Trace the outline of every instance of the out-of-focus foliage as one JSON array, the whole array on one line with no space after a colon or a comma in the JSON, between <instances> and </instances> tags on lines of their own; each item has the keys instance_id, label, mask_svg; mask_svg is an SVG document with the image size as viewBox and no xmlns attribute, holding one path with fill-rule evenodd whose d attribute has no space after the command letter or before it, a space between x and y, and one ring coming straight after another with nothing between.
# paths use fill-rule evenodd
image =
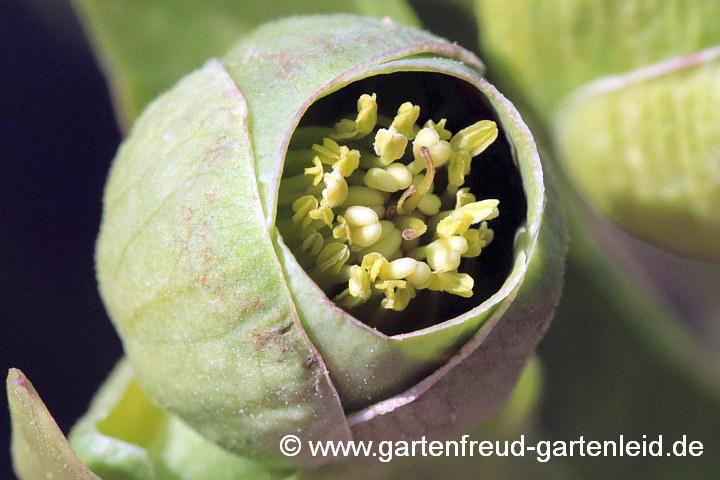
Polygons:
<instances>
[{"instance_id":1,"label":"out-of-focus foliage","mask_svg":"<svg viewBox=\"0 0 720 480\"><path fill-rule=\"evenodd\" d=\"M380 18L389 17L398 22L410 25L418 25L417 17L404 0L276 0L261 2L242 0L186 0L179 2L168 2L164 0L72 0L94 44L96 53L106 70L112 90L117 115L122 126L127 129L148 102L167 89L185 74L200 66L209 58L221 56L235 40L262 23L289 15L343 12L374 16Z\"/></svg>"}]
</instances>

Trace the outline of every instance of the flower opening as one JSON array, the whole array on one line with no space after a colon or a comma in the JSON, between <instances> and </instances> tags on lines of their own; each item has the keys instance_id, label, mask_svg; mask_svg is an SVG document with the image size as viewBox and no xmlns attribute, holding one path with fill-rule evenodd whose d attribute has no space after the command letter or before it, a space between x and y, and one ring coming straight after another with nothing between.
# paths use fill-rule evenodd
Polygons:
<instances>
[{"instance_id":1,"label":"flower opening","mask_svg":"<svg viewBox=\"0 0 720 480\"><path fill-rule=\"evenodd\" d=\"M310 125L297 128L286 157L286 170L280 186L280 203L292 205L292 222L279 222L278 226L293 253L314 268L306 268L307 273L336 303L348 311L370 303L371 318L382 316L378 309L402 311L424 290L442 292L467 298L472 296L474 281L471 275L458 271L464 258L476 258L495 236L487 222L500 214L499 199L477 200L465 183L473 158L483 153L498 136L497 124L489 119L480 120L453 133L446 126L447 118L429 119L420 127L421 107L410 102L402 103L393 118L378 114L378 95L364 92L357 101L357 115L335 121L332 126Z\"/></svg>"}]
</instances>

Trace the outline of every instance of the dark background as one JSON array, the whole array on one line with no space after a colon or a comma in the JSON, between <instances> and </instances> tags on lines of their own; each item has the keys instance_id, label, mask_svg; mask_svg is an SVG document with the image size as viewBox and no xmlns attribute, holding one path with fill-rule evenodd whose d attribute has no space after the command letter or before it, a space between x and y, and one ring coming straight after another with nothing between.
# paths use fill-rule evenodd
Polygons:
<instances>
[{"instance_id":1,"label":"dark background","mask_svg":"<svg viewBox=\"0 0 720 480\"><path fill-rule=\"evenodd\" d=\"M51 8L37 9L27 0L0 0L0 323L0 366L4 374L10 366L20 368L31 380L64 432L84 413L92 395L121 354L120 342L109 321L97 292L93 263L95 238L99 228L103 184L120 138L112 111L105 81L66 0L43 0L36 4L53 3ZM0 478L13 479L9 453L9 412L4 405L0 410Z\"/></svg>"}]
</instances>

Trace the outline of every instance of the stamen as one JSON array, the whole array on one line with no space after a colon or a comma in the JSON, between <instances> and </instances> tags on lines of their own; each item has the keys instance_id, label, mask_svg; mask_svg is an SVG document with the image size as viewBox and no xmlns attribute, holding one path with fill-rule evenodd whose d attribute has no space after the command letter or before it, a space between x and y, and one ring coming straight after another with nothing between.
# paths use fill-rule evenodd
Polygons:
<instances>
[{"instance_id":1,"label":"stamen","mask_svg":"<svg viewBox=\"0 0 720 480\"><path fill-rule=\"evenodd\" d=\"M357 140L361 139L370 134L375 127L377 120L377 112L376 95L374 92L372 96L365 94L361 95L357 103L358 114L355 120L345 119L339 121L335 126L335 130L331 137L336 139Z\"/></svg>"},{"instance_id":2,"label":"stamen","mask_svg":"<svg viewBox=\"0 0 720 480\"><path fill-rule=\"evenodd\" d=\"M350 245L356 245L359 247L368 247L374 244L381 236L382 230L377 213L368 207L358 206L351 206L346 210L344 215L338 217L340 224L333 229L333 236L336 238L347 238Z\"/></svg>"},{"instance_id":3,"label":"stamen","mask_svg":"<svg viewBox=\"0 0 720 480\"><path fill-rule=\"evenodd\" d=\"M408 305L410 300L416 296L414 287L406 281L402 280L388 280L376 284L375 288L383 290L386 296L381 302L381 306L385 308L400 311L404 310Z\"/></svg>"},{"instance_id":4,"label":"stamen","mask_svg":"<svg viewBox=\"0 0 720 480\"><path fill-rule=\"evenodd\" d=\"M304 127L297 130L291 141L293 149L287 152L284 177L280 185L278 206L291 205L293 213L291 219L278 218L277 225L293 252L298 252L298 261L318 285L326 291L334 290L344 283L348 286L333 300L342 307L350 310L384 293L380 309L404 310L419 290L430 289L467 297L472 296L473 277L456 272L463 257L476 257L492 241L494 234L486 222L498 215L498 200L477 200L468 188L460 188L469 172L472 157L482 152L497 136L497 124L488 120L478 122L454 135L445 128L446 118L436 123L429 119L421 129L416 123L421 109L409 102L403 103L392 120L377 113L376 95L365 94L358 98L356 119L345 118L335 123L334 129L323 127ZM441 197L434 194L437 168L447 167L447 186ZM405 160L408 141L413 141L411 163ZM357 150L340 144L335 140L352 141ZM440 212L444 200L446 208L454 203L456 209ZM313 142L322 138L322 145ZM369 151L372 140L374 152ZM469 226L480 223L476 229Z\"/></svg>"},{"instance_id":5,"label":"stamen","mask_svg":"<svg viewBox=\"0 0 720 480\"><path fill-rule=\"evenodd\" d=\"M313 161L314 167L305 168L304 173L305 176L314 176L312 180L312 185L318 185L322 181L324 173L324 168L318 156L314 156Z\"/></svg>"},{"instance_id":6,"label":"stamen","mask_svg":"<svg viewBox=\"0 0 720 480\"><path fill-rule=\"evenodd\" d=\"M487 222L482 222L478 229L469 229L461 235L468 241L468 251L461 256L466 257L475 257L479 256L483 248L485 248L493 239L494 235L494 231L487 226Z\"/></svg>"},{"instance_id":7,"label":"stamen","mask_svg":"<svg viewBox=\"0 0 720 480\"><path fill-rule=\"evenodd\" d=\"M307 253L312 256L318 255L323 247L324 239L316 230L307 236L301 245L301 251Z\"/></svg>"},{"instance_id":8,"label":"stamen","mask_svg":"<svg viewBox=\"0 0 720 480\"><path fill-rule=\"evenodd\" d=\"M413 128L420 114L420 106L415 106L410 102L404 102L399 108L396 116L395 116L391 125L396 131L411 140L415 137L415 132Z\"/></svg>"},{"instance_id":9,"label":"stamen","mask_svg":"<svg viewBox=\"0 0 720 480\"><path fill-rule=\"evenodd\" d=\"M346 200L341 206L341 208L346 208L352 206L364 206L368 207L383 206L387 200L386 195L382 192L363 186L351 186L348 190L348 194Z\"/></svg>"},{"instance_id":10,"label":"stamen","mask_svg":"<svg viewBox=\"0 0 720 480\"><path fill-rule=\"evenodd\" d=\"M425 123L424 128L433 128L438 134L440 140L449 140L452 136L451 132L444 128L447 120L443 118L436 124L433 120L429 120Z\"/></svg>"},{"instance_id":11,"label":"stamen","mask_svg":"<svg viewBox=\"0 0 720 480\"><path fill-rule=\"evenodd\" d=\"M308 217L316 220L320 220L331 229L333 225L334 214L328 203L326 199L322 199L320 203L318 208L308 211Z\"/></svg>"},{"instance_id":12,"label":"stamen","mask_svg":"<svg viewBox=\"0 0 720 480\"><path fill-rule=\"evenodd\" d=\"M443 238L436 240L428 245L423 247L419 247L410 252L408 256L417 260L421 260L426 258L429 265L434 271L445 272L454 270L458 268L460 264L462 254L466 253L468 249L468 242L463 236L454 236L449 238Z\"/></svg>"},{"instance_id":13,"label":"stamen","mask_svg":"<svg viewBox=\"0 0 720 480\"><path fill-rule=\"evenodd\" d=\"M470 275L453 272L436 272L432 274L432 280L427 288L430 290L439 291L443 291L467 298L472 297L472 290L474 286L474 280Z\"/></svg>"},{"instance_id":14,"label":"stamen","mask_svg":"<svg viewBox=\"0 0 720 480\"><path fill-rule=\"evenodd\" d=\"M494 121L486 120L482 120L458 132L451 138L450 143L453 150L458 151L464 150L470 152L471 157L475 157L481 153L497 138L498 132L497 126Z\"/></svg>"},{"instance_id":15,"label":"stamen","mask_svg":"<svg viewBox=\"0 0 720 480\"><path fill-rule=\"evenodd\" d=\"M403 195L398 203L398 207L397 211L402 214L406 212L410 213L416 208L425 194L429 191L431 186L432 186L435 174L435 169L429 149L423 146L420 150L421 153L426 165L427 171L423 180L414 193L413 193L405 200Z\"/></svg>"},{"instance_id":16,"label":"stamen","mask_svg":"<svg viewBox=\"0 0 720 480\"><path fill-rule=\"evenodd\" d=\"M402 236L404 240L412 240L421 236L427 231L427 226L421 219L407 215L402 215L393 217L392 221L396 227L402 232Z\"/></svg>"},{"instance_id":17,"label":"stamen","mask_svg":"<svg viewBox=\"0 0 720 480\"><path fill-rule=\"evenodd\" d=\"M408 143L408 137L400 133L392 126L388 129L379 129L375 137L374 148L376 154L380 157L380 161L383 166L388 165L394 161L399 159L403 156Z\"/></svg>"},{"instance_id":18,"label":"stamen","mask_svg":"<svg viewBox=\"0 0 720 480\"><path fill-rule=\"evenodd\" d=\"M476 201L476 196L469 192L470 188L461 188L456 193L456 201L455 208L458 209L468 204Z\"/></svg>"},{"instance_id":19,"label":"stamen","mask_svg":"<svg viewBox=\"0 0 720 480\"><path fill-rule=\"evenodd\" d=\"M331 173L325 173L323 176L323 180L326 186L322 193L323 198L330 207L336 207L341 205L346 201L348 193L348 186L339 169L335 168Z\"/></svg>"},{"instance_id":20,"label":"stamen","mask_svg":"<svg viewBox=\"0 0 720 480\"><path fill-rule=\"evenodd\" d=\"M449 185L456 187L463 185L465 177L470 172L471 164L471 157L469 152L463 150L455 153L451 157L448 169L448 179Z\"/></svg>"},{"instance_id":21,"label":"stamen","mask_svg":"<svg viewBox=\"0 0 720 480\"><path fill-rule=\"evenodd\" d=\"M292 209L295 213L292 218L293 222L297 224L302 224L302 228L309 226L313 219L308 215L310 211L318 208L318 201L313 195L306 195L296 200L292 205Z\"/></svg>"},{"instance_id":22,"label":"stamen","mask_svg":"<svg viewBox=\"0 0 720 480\"><path fill-rule=\"evenodd\" d=\"M426 147L429 151L435 167L439 167L445 164L450 158L453 152L451 145L447 140L440 140L439 134L435 129L427 127L420 130L413 143L413 155L415 160L407 167L415 174L421 172L426 166L421 149Z\"/></svg>"},{"instance_id":23,"label":"stamen","mask_svg":"<svg viewBox=\"0 0 720 480\"><path fill-rule=\"evenodd\" d=\"M371 168L366 174L364 178L365 184L370 188L384 192L393 193L399 190L407 188L411 184L412 176L409 171L404 165L397 163L393 163L384 169L382 168Z\"/></svg>"},{"instance_id":24,"label":"stamen","mask_svg":"<svg viewBox=\"0 0 720 480\"><path fill-rule=\"evenodd\" d=\"M361 264L361 265L368 273L370 281L373 282L379 277L383 278L387 278L388 275L389 263L385 257L378 253L371 253L364 255Z\"/></svg>"},{"instance_id":25,"label":"stamen","mask_svg":"<svg viewBox=\"0 0 720 480\"><path fill-rule=\"evenodd\" d=\"M438 236L446 238L455 235L459 235L466 231L470 225L494 218L499 215L498 205L500 201L491 199L480 201L467 204L455 210L449 215L440 221L437 227L437 232Z\"/></svg>"},{"instance_id":26,"label":"stamen","mask_svg":"<svg viewBox=\"0 0 720 480\"><path fill-rule=\"evenodd\" d=\"M436 195L429 193L422 197L418 203L417 207L423 214L431 216L437 214L440 210L442 203L441 199Z\"/></svg>"},{"instance_id":27,"label":"stamen","mask_svg":"<svg viewBox=\"0 0 720 480\"><path fill-rule=\"evenodd\" d=\"M349 248L344 243L329 243L323 247L316 260L316 265L321 272L338 275L342 267L348 260L350 256Z\"/></svg>"},{"instance_id":28,"label":"stamen","mask_svg":"<svg viewBox=\"0 0 720 480\"><path fill-rule=\"evenodd\" d=\"M389 221L384 220L380 222L381 232L379 238L365 249L360 250L359 254L362 256L372 253L378 253L389 259L400 247L402 240L401 232Z\"/></svg>"}]
</instances>

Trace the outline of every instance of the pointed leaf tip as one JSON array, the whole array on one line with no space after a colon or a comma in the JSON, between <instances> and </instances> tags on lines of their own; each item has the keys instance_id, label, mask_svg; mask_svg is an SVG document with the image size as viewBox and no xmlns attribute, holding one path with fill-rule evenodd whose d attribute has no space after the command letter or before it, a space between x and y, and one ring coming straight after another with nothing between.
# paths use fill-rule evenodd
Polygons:
<instances>
[{"instance_id":1,"label":"pointed leaf tip","mask_svg":"<svg viewBox=\"0 0 720 480\"><path fill-rule=\"evenodd\" d=\"M12 431L11 450L15 472L20 480L43 480L49 478L60 480L100 480L77 457L31 383L19 369L10 368L6 384L11 417Z\"/></svg>"}]
</instances>

